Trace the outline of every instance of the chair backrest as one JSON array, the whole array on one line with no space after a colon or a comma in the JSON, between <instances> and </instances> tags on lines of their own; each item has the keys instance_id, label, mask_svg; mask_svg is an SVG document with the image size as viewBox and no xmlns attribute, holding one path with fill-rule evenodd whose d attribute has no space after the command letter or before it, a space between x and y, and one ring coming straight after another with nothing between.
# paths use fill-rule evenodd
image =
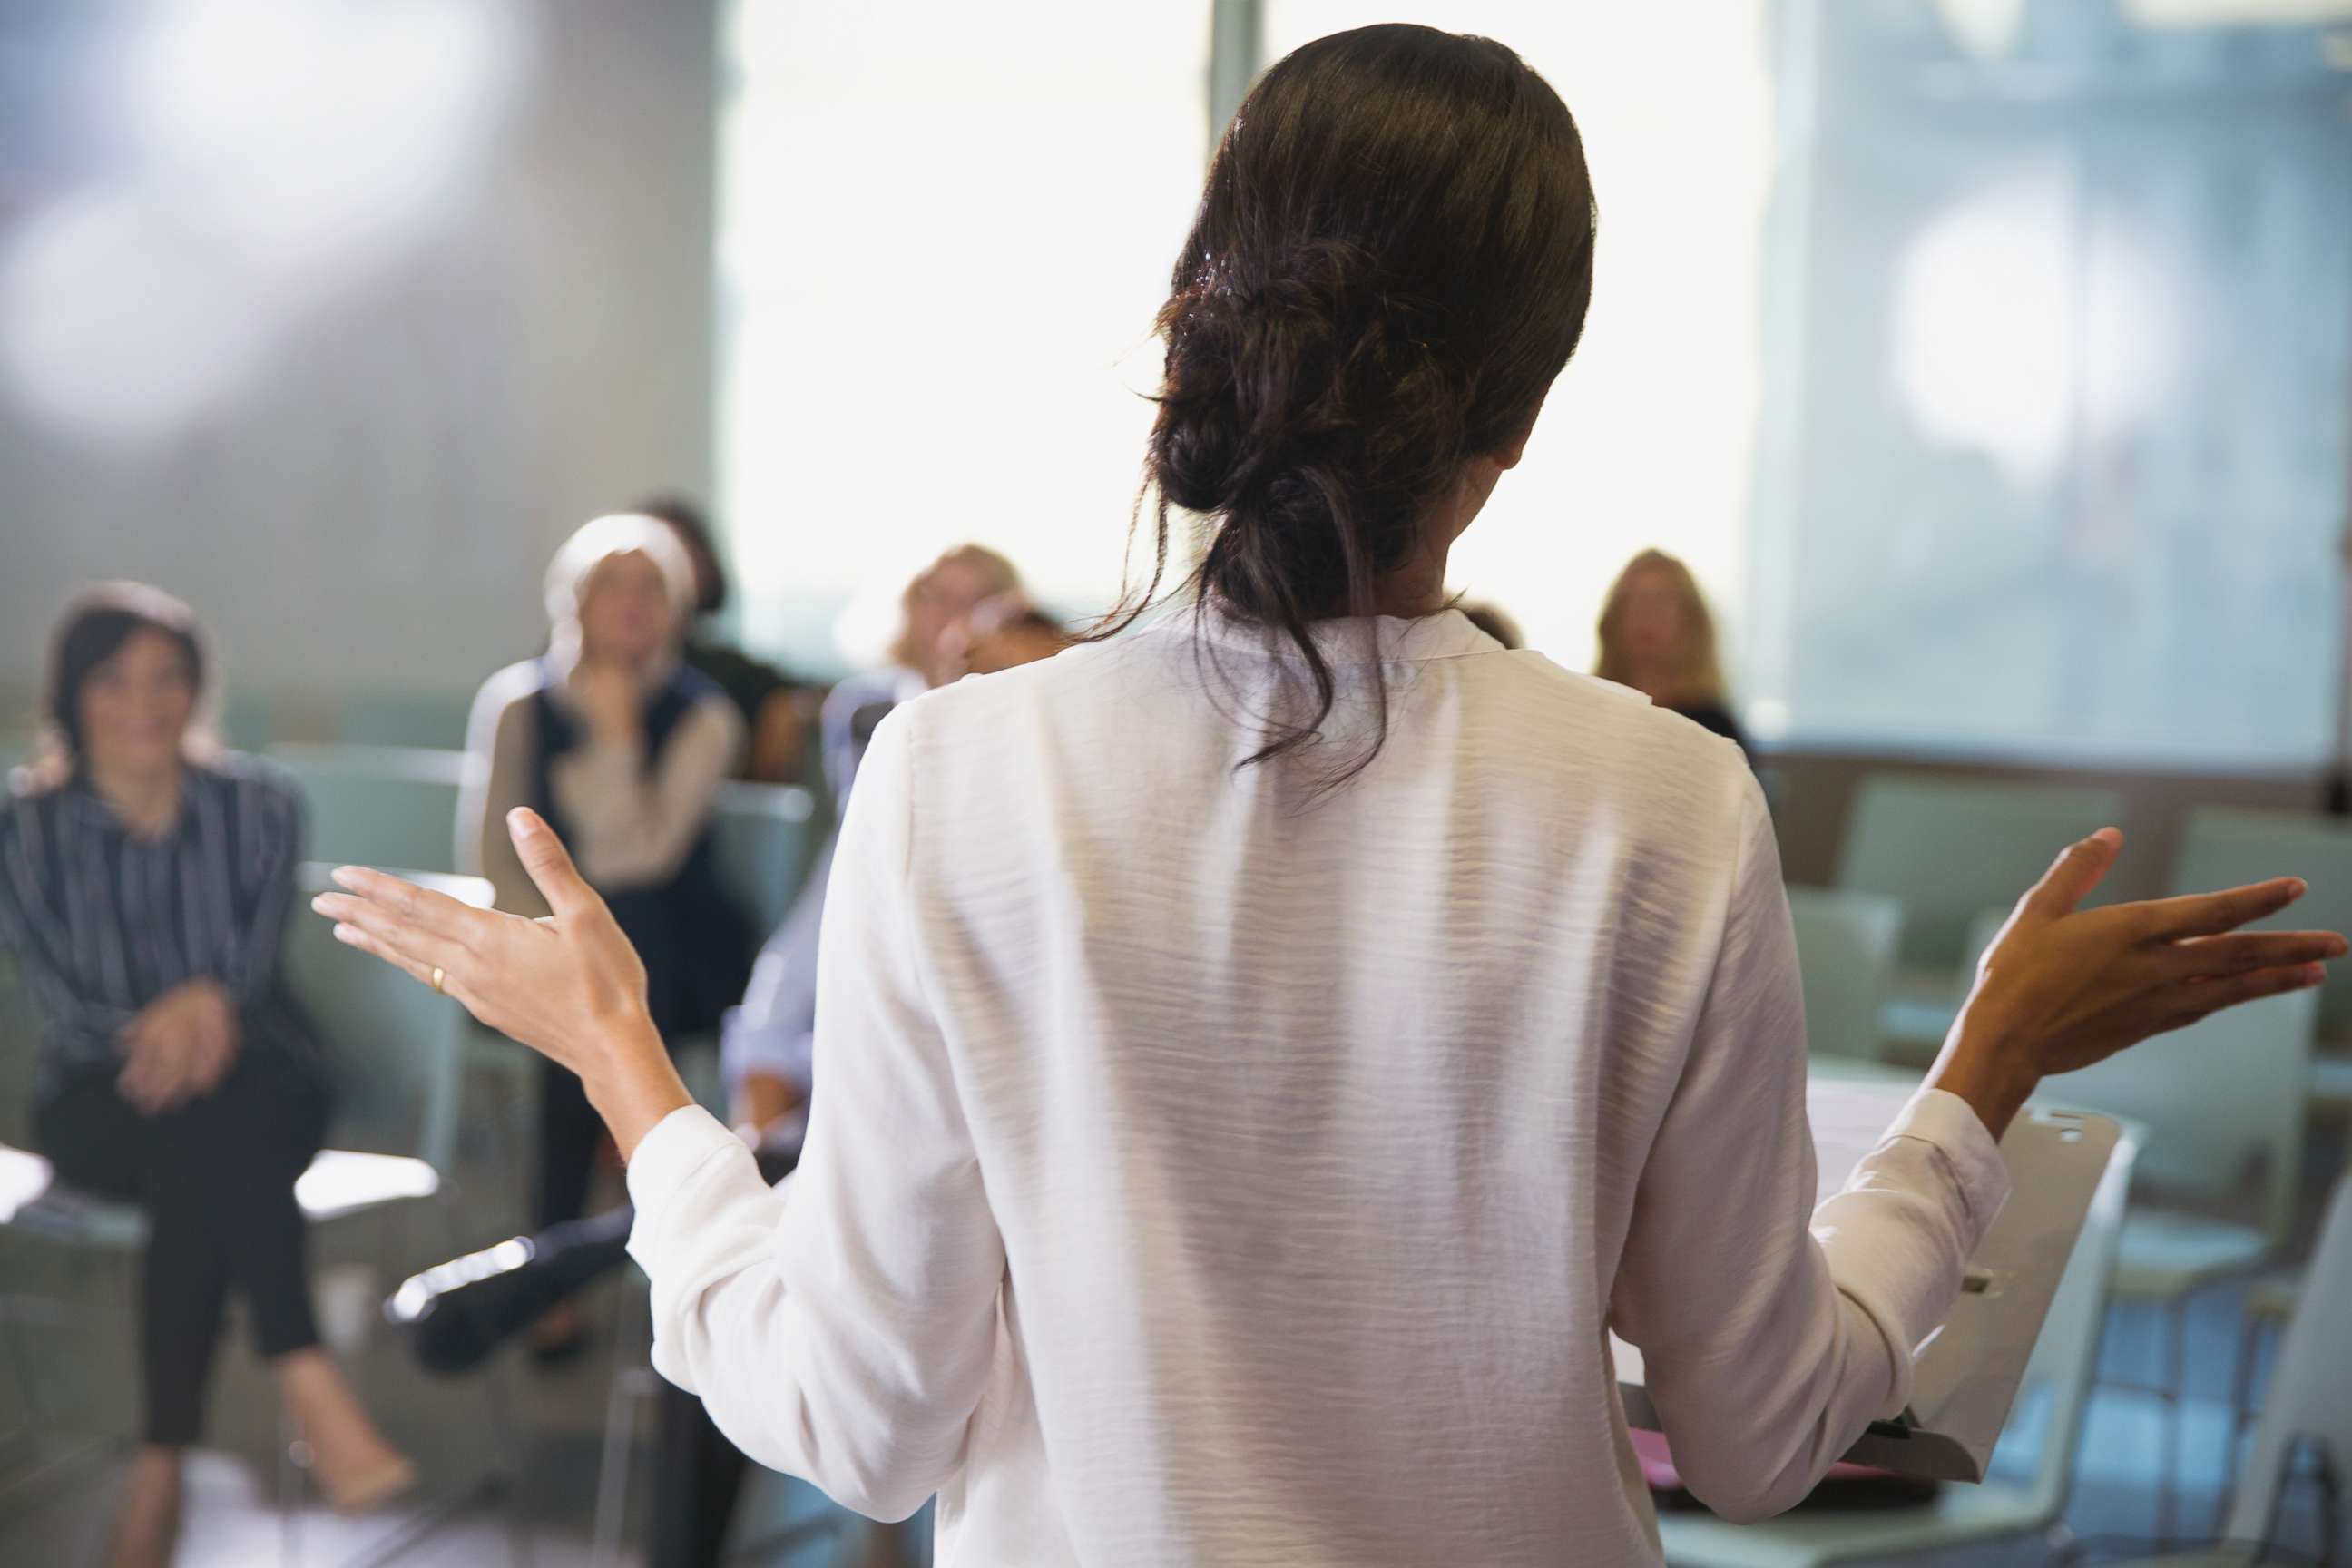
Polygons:
<instances>
[{"instance_id":1,"label":"chair backrest","mask_svg":"<svg viewBox=\"0 0 2352 1568\"><path fill-rule=\"evenodd\" d=\"M2262 1226L2277 1242L2291 1232L2300 1168L2317 994L2307 989L2224 1010L2184 1029L2157 1037L2091 1068L2044 1080L2042 1092L2046 1098L2136 1121L2147 1131L2138 1166L2156 1185L2206 1198L2223 1198L2241 1186L2252 1165L2263 1169Z\"/></svg>"},{"instance_id":2,"label":"chair backrest","mask_svg":"<svg viewBox=\"0 0 2352 1568\"><path fill-rule=\"evenodd\" d=\"M334 1088L335 1112L328 1141L332 1147L415 1157L446 1173L454 1155L467 1015L461 1006L391 965L335 941L330 922L301 909L289 920L284 956L286 982L322 1037ZM403 871L410 879L478 907L490 906L490 885L480 879ZM329 887L330 864L311 862L301 867L297 886L303 900Z\"/></svg>"},{"instance_id":3,"label":"chair backrest","mask_svg":"<svg viewBox=\"0 0 2352 1568\"><path fill-rule=\"evenodd\" d=\"M2094 1196L2019 1385L2003 1446L2018 1439L2025 1453L1995 1451L1995 1469L2013 1474L2021 1459L2030 1476L2023 1483L2039 1511L2054 1521L2063 1509L2095 1374L2109 1287L2124 1222L2137 1150L2130 1139L2120 1142Z\"/></svg>"},{"instance_id":4,"label":"chair backrest","mask_svg":"<svg viewBox=\"0 0 2352 1568\"><path fill-rule=\"evenodd\" d=\"M466 745L470 706L470 694L380 693L355 695L341 704L337 729L338 739L346 745L463 751Z\"/></svg>"},{"instance_id":5,"label":"chair backrest","mask_svg":"<svg viewBox=\"0 0 2352 1568\"><path fill-rule=\"evenodd\" d=\"M814 798L808 790L795 786L731 782L722 787L714 807L713 826L718 874L735 899L754 920L761 941L775 931L790 913L816 846L817 832Z\"/></svg>"},{"instance_id":6,"label":"chair backrest","mask_svg":"<svg viewBox=\"0 0 2352 1568\"><path fill-rule=\"evenodd\" d=\"M2352 824L2305 813L2208 806L2189 813L2171 868L2170 885L2174 892L2200 892L2287 875L2304 878L2309 888L2304 900L2253 929L2321 929L2352 931ZM2319 991L2322 1032L2331 1036L2352 1034L2352 971L2335 965Z\"/></svg>"},{"instance_id":7,"label":"chair backrest","mask_svg":"<svg viewBox=\"0 0 2352 1568\"><path fill-rule=\"evenodd\" d=\"M1890 988L1903 920L1903 907L1897 900L1877 894L1799 887L1787 889L1801 966L1809 1047L1813 1055L1864 1059L1878 1058L1879 1016Z\"/></svg>"},{"instance_id":8,"label":"chair backrest","mask_svg":"<svg viewBox=\"0 0 2352 1568\"><path fill-rule=\"evenodd\" d=\"M269 760L289 773L302 794L306 817L306 854L316 859L446 873L455 871L458 797L467 764L463 752L372 746L285 745L271 749Z\"/></svg>"},{"instance_id":9,"label":"chair backrest","mask_svg":"<svg viewBox=\"0 0 2352 1568\"><path fill-rule=\"evenodd\" d=\"M1969 923L1984 908L2011 904L2042 874L2063 846L2120 818L2122 798L2113 791L2094 788L2028 786L1939 776L1875 773L1862 780L1846 823L1836 880L1843 889L1894 896L1906 910L1899 956L1904 964L1949 967L1958 963Z\"/></svg>"},{"instance_id":10,"label":"chair backrest","mask_svg":"<svg viewBox=\"0 0 2352 1568\"><path fill-rule=\"evenodd\" d=\"M266 698L248 692L230 692L216 716L218 731L230 746L240 752L259 752L268 744L273 731L272 708Z\"/></svg>"},{"instance_id":11,"label":"chair backrest","mask_svg":"<svg viewBox=\"0 0 2352 1568\"><path fill-rule=\"evenodd\" d=\"M2235 1542L2263 1541L2269 1535L2291 1450L2300 1439L2322 1444L2336 1478L2352 1477L2352 1355L2346 1347L2352 1339L2352 1174L2337 1179L2294 1314L2284 1338L2256 1426L2252 1447L2227 1520L2224 1538Z\"/></svg>"}]
</instances>

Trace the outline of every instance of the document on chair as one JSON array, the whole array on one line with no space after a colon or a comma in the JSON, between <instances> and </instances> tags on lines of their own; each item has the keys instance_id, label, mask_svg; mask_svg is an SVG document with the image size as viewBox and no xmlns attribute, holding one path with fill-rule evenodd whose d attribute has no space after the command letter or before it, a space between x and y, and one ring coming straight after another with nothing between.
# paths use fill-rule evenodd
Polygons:
<instances>
[{"instance_id":1,"label":"document on chair","mask_svg":"<svg viewBox=\"0 0 2352 1568\"><path fill-rule=\"evenodd\" d=\"M1844 1457L1850 1462L1927 1479L1981 1481L2085 1222L2095 1218L2103 1245L2112 1248L2133 1150L2114 1121L2096 1115L2031 1105L2014 1121L2000 1146L2011 1180L2011 1197L1976 1250L1951 1315L1915 1358L1911 1404L1896 1421L1874 1423ZM1808 1104L1823 1199L1837 1192L1917 1087L1915 1080L1866 1069L1858 1077L1826 1068L1808 1083ZM1633 1426L1655 1430L1659 1424L1643 1389L1640 1352L1612 1335L1610 1342L1628 1420ZM2095 1284L2104 1300L2104 1269Z\"/></svg>"}]
</instances>

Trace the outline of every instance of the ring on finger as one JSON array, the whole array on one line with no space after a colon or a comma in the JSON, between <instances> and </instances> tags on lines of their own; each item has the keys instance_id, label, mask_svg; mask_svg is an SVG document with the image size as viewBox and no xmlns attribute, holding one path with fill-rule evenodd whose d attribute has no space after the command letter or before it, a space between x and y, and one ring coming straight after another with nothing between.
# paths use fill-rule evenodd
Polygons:
<instances>
[{"instance_id":1,"label":"ring on finger","mask_svg":"<svg viewBox=\"0 0 2352 1568\"><path fill-rule=\"evenodd\" d=\"M446 994L445 987L446 971L442 966L436 966L431 970L430 985L436 994Z\"/></svg>"}]
</instances>

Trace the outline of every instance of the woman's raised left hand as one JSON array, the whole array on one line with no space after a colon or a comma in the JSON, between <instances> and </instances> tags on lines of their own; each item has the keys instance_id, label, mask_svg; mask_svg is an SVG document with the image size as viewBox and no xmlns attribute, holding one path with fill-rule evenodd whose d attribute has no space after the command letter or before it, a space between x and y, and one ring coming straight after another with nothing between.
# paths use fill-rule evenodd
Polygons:
<instances>
[{"instance_id":1,"label":"woman's raised left hand","mask_svg":"<svg viewBox=\"0 0 2352 1568\"><path fill-rule=\"evenodd\" d=\"M576 1073L627 1155L643 1134L670 1110L691 1102L648 1016L645 966L603 900L580 875L561 841L536 812L518 808L507 822L519 858L552 912L538 920L478 908L380 871L344 866L332 873L341 891L318 895L312 908L334 921L337 939L392 963L425 984L436 982L479 1020Z\"/></svg>"}]
</instances>

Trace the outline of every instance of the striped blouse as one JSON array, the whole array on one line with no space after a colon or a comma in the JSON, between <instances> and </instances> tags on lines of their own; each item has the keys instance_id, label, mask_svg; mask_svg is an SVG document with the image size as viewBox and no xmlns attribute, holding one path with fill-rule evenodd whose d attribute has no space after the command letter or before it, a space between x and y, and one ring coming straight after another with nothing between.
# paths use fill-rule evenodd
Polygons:
<instances>
[{"instance_id":1,"label":"striped blouse","mask_svg":"<svg viewBox=\"0 0 2352 1568\"><path fill-rule=\"evenodd\" d=\"M278 960L301 840L299 802L292 787L245 758L228 757L213 766L189 767L180 816L163 835L151 839L134 837L99 795L79 782L0 802L0 945L12 950L40 1023L39 1091L46 1095L80 1076L121 1071L120 1034L138 1012L160 994L193 978L210 977L225 986L238 1005L245 1050L278 1049L306 1064L316 1062L316 1044L278 980Z\"/></svg>"}]
</instances>

